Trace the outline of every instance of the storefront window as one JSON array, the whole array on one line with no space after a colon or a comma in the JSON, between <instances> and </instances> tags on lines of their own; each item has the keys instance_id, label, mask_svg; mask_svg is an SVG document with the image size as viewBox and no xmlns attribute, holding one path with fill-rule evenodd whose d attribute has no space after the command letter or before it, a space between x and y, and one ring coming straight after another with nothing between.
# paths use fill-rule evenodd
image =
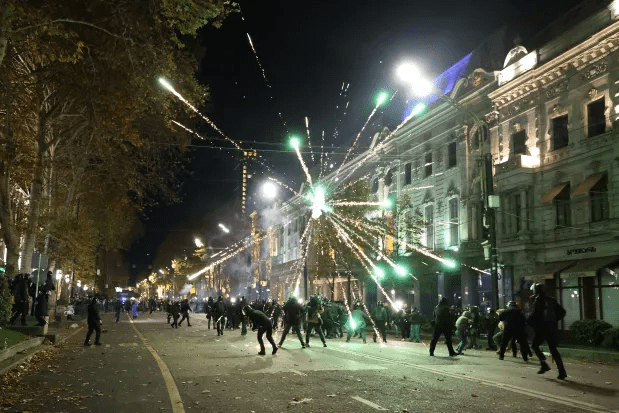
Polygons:
<instances>
[{"instance_id":1,"label":"storefront window","mask_svg":"<svg viewBox=\"0 0 619 413\"><path fill-rule=\"evenodd\" d=\"M601 280L599 292L596 287L596 294L597 298L596 303L598 306L597 313L599 318L599 304L601 299L602 307L602 318L615 327L619 326L619 313L616 309L617 304L619 301L619 278L616 274L614 275L603 273L600 278Z\"/></svg>"},{"instance_id":2,"label":"storefront window","mask_svg":"<svg viewBox=\"0 0 619 413\"><path fill-rule=\"evenodd\" d=\"M578 278L572 278L560 279L562 305L567 312L563 321L564 325L564 329L569 329L573 322L580 320L581 294L578 285Z\"/></svg>"}]
</instances>

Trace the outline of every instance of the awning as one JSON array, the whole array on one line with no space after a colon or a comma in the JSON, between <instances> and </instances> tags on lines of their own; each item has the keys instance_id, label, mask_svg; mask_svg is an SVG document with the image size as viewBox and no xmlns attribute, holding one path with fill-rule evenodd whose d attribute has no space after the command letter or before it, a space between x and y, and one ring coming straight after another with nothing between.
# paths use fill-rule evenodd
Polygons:
<instances>
[{"instance_id":1,"label":"awning","mask_svg":"<svg viewBox=\"0 0 619 413\"><path fill-rule=\"evenodd\" d=\"M560 194L566 187L569 183L562 183L550 189L547 193L542 196L540 203L543 205L552 203L552 202L556 196Z\"/></svg>"},{"instance_id":2,"label":"awning","mask_svg":"<svg viewBox=\"0 0 619 413\"><path fill-rule=\"evenodd\" d=\"M613 256L611 257L594 258L577 261L575 265L561 272L560 276L561 278L584 277L592 277L596 275L597 270L604 268L618 261L619 261L619 256Z\"/></svg>"},{"instance_id":3,"label":"awning","mask_svg":"<svg viewBox=\"0 0 619 413\"><path fill-rule=\"evenodd\" d=\"M582 183L578 185L574 191L573 190L572 196L582 195L583 194L587 194L605 175L605 173L597 173L592 175L591 175L585 179Z\"/></svg>"},{"instance_id":4,"label":"awning","mask_svg":"<svg viewBox=\"0 0 619 413\"><path fill-rule=\"evenodd\" d=\"M537 280L550 279L554 278L554 273L560 272L573 266L577 262L573 261L563 261L561 262L553 262L540 264L534 271L532 274L525 276L525 280Z\"/></svg>"}]
</instances>

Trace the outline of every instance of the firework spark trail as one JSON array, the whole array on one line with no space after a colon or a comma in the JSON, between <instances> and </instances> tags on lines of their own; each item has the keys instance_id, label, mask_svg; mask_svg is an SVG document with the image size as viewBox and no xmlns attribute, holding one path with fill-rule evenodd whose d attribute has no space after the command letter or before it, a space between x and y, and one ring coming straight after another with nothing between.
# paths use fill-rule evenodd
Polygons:
<instances>
[{"instance_id":1,"label":"firework spark trail","mask_svg":"<svg viewBox=\"0 0 619 413\"><path fill-rule=\"evenodd\" d=\"M186 131L195 136L205 141L209 141L210 139L204 137L199 134L193 130L174 120L172 120L172 122ZM263 166L269 171L273 172L273 169L267 165L264 161L255 159L256 158L247 158L254 162L256 162ZM242 148L238 147L237 149L239 150L243 150Z\"/></svg>"},{"instance_id":2,"label":"firework spark trail","mask_svg":"<svg viewBox=\"0 0 619 413\"><path fill-rule=\"evenodd\" d=\"M323 175L323 168L324 162L323 164L324 147L325 135L323 129L322 134L321 150L320 163L320 168L319 179L321 179Z\"/></svg>"},{"instance_id":3,"label":"firework spark trail","mask_svg":"<svg viewBox=\"0 0 619 413\"><path fill-rule=\"evenodd\" d=\"M377 268L373 262L367 256L359 246L354 243L350 238L332 218L328 217L334 225L339 236L344 242L353 252L355 254L370 276L374 281L383 294L388 300L392 305L395 305L387 293L386 293L376 277L375 276L372 271L365 263L362 258L362 257L369 262L372 268Z\"/></svg>"},{"instance_id":4,"label":"firework spark trail","mask_svg":"<svg viewBox=\"0 0 619 413\"><path fill-rule=\"evenodd\" d=\"M348 157L356 145L356 144L362 133L371 119L377 111L380 105L378 104L377 104L371 113L363 126L359 132L356 136L352 144L348 150L346 154L344 159L340 165L335 175L336 179L338 177L340 172L342 168L345 164Z\"/></svg>"},{"instance_id":5,"label":"firework spark trail","mask_svg":"<svg viewBox=\"0 0 619 413\"><path fill-rule=\"evenodd\" d=\"M205 267L201 270L187 277L190 280L192 280L198 276L210 270L214 267L230 259L235 256L240 252L246 249L254 244L254 243L262 241L266 236L260 236L248 242L246 238L244 241L245 245L239 248Z\"/></svg>"},{"instance_id":6,"label":"firework spark trail","mask_svg":"<svg viewBox=\"0 0 619 413\"><path fill-rule=\"evenodd\" d=\"M360 240L369 246L371 250L372 250L378 254L378 259L383 258L390 266L396 270L402 269L390 258L382 253L380 250L364 237L343 223L340 215L333 213L336 218L340 220L340 225L350 233L357 237ZM413 279L418 280L414 275L410 274ZM363 231L361 228L357 227L359 230ZM368 233L371 237L373 235Z\"/></svg>"},{"instance_id":7,"label":"firework spark trail","mask_svg":"<svg viewBox=\"0 0 619 413\"><path fill-rule=\"evenodd\" d=\"M258 65L261 71L263 77L266 83L267 87L271 88L271 86L268 81L265 71L260 61L259 57L255 48L252 40L248 32L247 34L246 32L249 43L254 54Z\"/></svg>"},{"instance_id":8,"label":"firework spark trail","mask_svg":"<svg viewBox=\"0 0 619 413\"><path fill-rule=\"evenodd\" d=\"M352 315L349 304L348 303L347 295L344 290L344 288L341 284L340 287L341 291L342 289L342 295L344 298L344 302L350 319L352 319Z\"/></svg>"},{"instance_id":9,"label":"firework spark trail","mask_svg":"<svg viewBox=\"0 0 619 413\"><path fill-rule=\"evenodd\" d=\"M310 133L309 126L309 121L307 115L305 118L306 128L306 130L308 142L308 148L309 148L312 161L312 165L315 165L315 161L313 149L312 149Z\"/></svg>"},{"instance_id":10,"label":"firework spark trail","mask_svg":"<svg viewBox=\"0 0 619 413\"><path fill-rule=\"evenodd\" d=\"M197 114L201 117L214 129L223 137L234 145L237 149L242 150L242 148L232 139L226 135L218 128L216 124L203 114L189 102L179 93L164 79L160 78L159 82L167 89L190 108Z\"/></svg>"},{"instance_id":11,"label":"firework spark trail","mask_svg":"<svg viewBox=\"0 0 619 413\"><path fill-rule=\"evenodd\" d=\"M301 268L307 258L311 237L311 228L313 223L311 219L308 224L299 241L299 243L301 246L301 256L297 263L297 267L294 272L295 274L295 278L293 282L295 285L295 290L299 288L300 281L301 277ZM304 241L307 237L307 240L304 244Z\"/></svg>"},{"instance_id":12,"label":"firework spark trail","mask_svg":"<svg viewBox=\"0 0 619 413\"><path fill-rule=\"evenodd\" d=\"M368 202L346 201L334 201L329 203L329 205L336 206L385 206L385 202Z\"/></svg>"},{"instance_id":13,"label":"firework spark trail","mask_svg":"<svg viewBox=\"0 0 619 413\"><path fill-rule=\"evenodd\" d=\"M453 264L452 262L439 256L428 251L418 247L403 240L397 240L402 246L411 248L415 251L420 253L430 258L432 258L448 266L452 266ZM390 233L384 229L377 227L373 228L364 222L360 224L374 230L379 231L384 235L393 237L394 235Z\"/></svg>"},{"instance_id":14,"label":"firework spark trail","mask_svg":"<svg viewBox=\"0 0 619 413\"><path fill-rule=\"evenodd\" d=\"M312 180L312 179L308 169L305 163L301 154L298 146L295 146L294 148L301 165L306 176L306 178L311 187L312 185L313 187Z\"/></svg>"},{"instance_id":15,"label":"firework spark trail","mask_svg":"<svg viewBox=\"0 0 619 413\"><path fill-rule=\"evenodd\" d=\"M294 189L280 181L274 178L270 177L268 177L268 179L287 189L293 193L293 194L298 195L298 194Z\"/></svg>"}]
</instances>

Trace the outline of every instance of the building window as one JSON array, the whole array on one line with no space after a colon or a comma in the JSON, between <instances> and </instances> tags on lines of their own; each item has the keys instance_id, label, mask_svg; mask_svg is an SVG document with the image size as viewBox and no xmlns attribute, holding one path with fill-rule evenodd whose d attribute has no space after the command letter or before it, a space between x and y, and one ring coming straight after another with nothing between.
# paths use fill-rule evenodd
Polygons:
<instances>
[{"instance_id":1,"label":"building window","mask_svg":"<svg viewBox=\"0 0 619 413\"><path fill-rule=\"evenodd\" d=\"M568 146L568 114L563 116L557 117L552 119L552 150L559 149Z\"/></svg>"},{"instance_id":2,"label":"building window","mask_svg":"<svg viewBox=\"0 0 619 413\"><path fill-rule=\"evenodd\" d=\"M593 186L589 192L590 201L591 219L592 222L596 222L608 219L609 216L607 180L607 176L606 175L600 179L597 184Z\"/></svg>"},{"instance_id":3,"label":"building window","mask_svg":"<svg viewBox=\"0 0 619 413\"><path fill-rule=\"evenodd\" d=\"M385 177L384 182L387 187L392 185L393 181L393 172L391 169L386 173Z\"/></svg>"},{"instance_id":4,"label":"building window","mask_svg":"<svg viewBox=\"0 0 619 413\"><path fill-rule=\"evenodd\" d=\"M408 185L412 183L412 167L411 163L406 163L405 166L405 185Z\"/></svg>"},{"instance_id":5,"label":"building window","mask_svg":"<svg viewBox=\"0 0 619 413\"><path fill-rule=\"evenodd\" d=\"M555 206L556 216L556 227L566 227L571 225L571 219L570 196L570 186L569 184L564 187L564 189L554 198L553 202Z\"/></svg>"},{"instance_id":6,"label":"building window","mask_svg":"<svg viewBox=\"0 0 619 413\"><path fill-rule=\"evenodd\" d=\"M513 195L512 198L513 207L512 209L513 213L514 231L517 233L521 231L522 219L521 199L521 195L519 193Z\"/></svg>"},{"instance_id":7,"label":"building window","mask_svg":"<svg viewBox=\"0 0 619 413\"><path fill-rule=\"evenodd\" d=\"M457 167L457 163L456 142L453 142L448 145L448 168Z\"/></svg>"},{"instance_id":8,"label":"building window","mask_svg":"<svg viewBox=\"0 0 619 413\"><path fill-rule=\"evenodd\" d=\"M424 177L426 177L426 178L432 175L432 164L433 166L432 159L432 152L430 152L425 155L425 173Z\"/></svg>"},{"instance_id":9,"label":"building window","mask_svg":"<svg viewBox=\"0 0 619 413\"><path fill-rule=\"evenodd\" d=\"M526 134L524 130L520 130L522 131L517 132L512 135L512 146L514 154L521 154L526 155L527 151L526 142Z\"/></svg>"},{"instance_id":10,"label":"building window","mask_svg":"<svg viewBox=\"0 0 619 413\"><path fill-rule=\"evenodd\" d=\"M605 102L604 98L598 100L587 105L588 133L588 137L596 136L604 133L606 129L605 108Z\"/></svg>"},{"instance_id":11,"label":"building window","mask_svg":"<svg viewBox=\"0 0 619 413\"><path fill-rule=\"evenodd\" d=\"M560 281L561 304L567 312L563 320L564 329L568 329L575 321L579 321L581 318L581 310L582 304L581 302L582 290L579 284L579 277L572 277L570 278L561 278Z\"/></svg>"},{"instance_id":12,"label":"building window","mask_svg":"<svg viewBox=\"0 0 619 413\"><path fill-rule=\"evenodd\" d=\"M458 205L458 198L453 198L449 200L449 219L450 241L450 246L457 246L459 241L459 236Z\"/></svg>"},{"instance_id":13,"label":"building window","mask_svg":"<svg viewBox=\"0 0 619 413\"><path fill-rule=\"evenodd\" d=\"M433 211L433 206L428 204L425 208L425 224L426 240L425 244L428 249L433 250L434 248L434 234Z\"/></svg>"}]
</instances>

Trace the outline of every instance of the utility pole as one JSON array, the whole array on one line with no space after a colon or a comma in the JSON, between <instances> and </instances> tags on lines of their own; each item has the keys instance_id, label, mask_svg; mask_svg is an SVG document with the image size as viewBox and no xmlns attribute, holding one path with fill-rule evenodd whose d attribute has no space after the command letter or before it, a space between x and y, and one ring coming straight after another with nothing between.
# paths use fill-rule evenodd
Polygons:
<instances>
[{"instance_id":1,"label":"utility pole","mask_svg":"<svg viewBox=\"0 0 619 413\"><path fill-rule=\"evenodd\" d=\"M486 222L488 226L490 254L492 290L492 307L495 309L499 309L498 273L498 255L496 235L496 223L495 206L491 204L491 200L494 194L492 153L488 153L484 156L485 190Z\"/></svg>"}]
</instances>

